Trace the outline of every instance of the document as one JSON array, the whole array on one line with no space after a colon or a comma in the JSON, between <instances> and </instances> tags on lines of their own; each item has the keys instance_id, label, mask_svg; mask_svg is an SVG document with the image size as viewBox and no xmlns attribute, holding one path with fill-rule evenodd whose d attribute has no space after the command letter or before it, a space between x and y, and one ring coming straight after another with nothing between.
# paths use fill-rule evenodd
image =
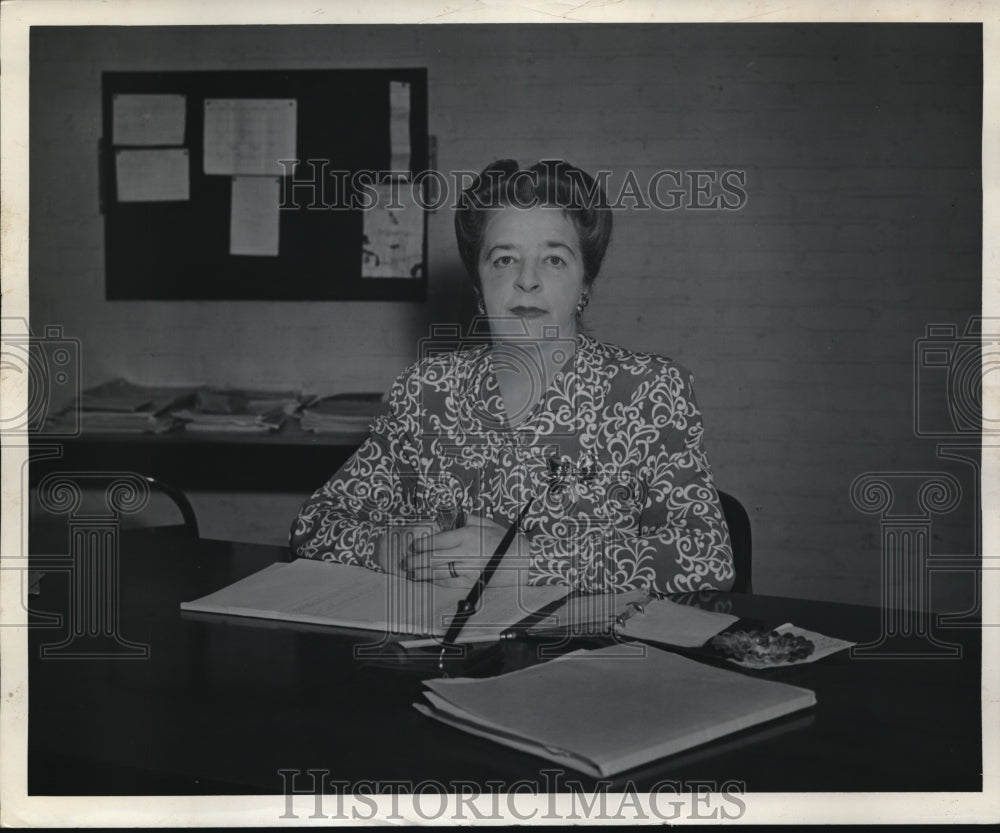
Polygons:
<instances>
[{"instance_id":1,"label":"document","mask_svg":"<svg viewBox=\"0 0 1000 833\"><path fill-rule=\"evenodd\" d=\"M374 185L378 196L377 204L363 212L363 236L362 278L419 278L423 273L423 210L415 201L408 186L397 184Z\"/></svg>"},{"instance_id":2,"label":"document","mask_svg":"<svg viewBox=\"0 0 1000 833\"><path fill-rule=\"evenodd\" d=\"M693 648L699 647L720 632L738 621L738 617L673 602L668 599L659 599L643 605L641 611L629 616L617 629L620 635L641 640Z\"/></svg>"},{"instance_id":3,"label":"document","mask_svg":"<svg viewBox=\"0 0 1000 833\"><path fill-rule=\"evenodd\" d=\"M296 158L297 103L295 99L206 99L204 103L204 174L285 176L293 174L294 165L290 162ZM289 163L283 167L280 160L285 160Z\"/></svg>"},{"instance_id":4,"label":"document","mask_svg":"<svg viewBox=\"0 0 1000 833\"><path fill-rule=\"evenodd\" d=\"M189 155L187 149L151 149L147 150L119 150L115 152L117 195L118 202L142 202L185 201L189 199Z\"/></svg>"},{"instance_id":5,"label":"document","mask_svg":"<svg viewBox=\"0 0 1000 833\"><path fill-rule=\"evenodd\" d=\"M543 664L487 679L434 679L425 681L425 703L413 704L421 713L462 730L599 777L606 777L814 705L817 699L811 690L748 676L697 662L650 646L640 655L623 651L624 646L614 645L596 650L573 652Z\"/></svg>"},{"instance_id":6,"label":"document","mask_svg":"<svg viewBox=\"0 0 1000 833\"><path fill-rule=\"evenodd\" d=\"M390 131L391 153L390 171L410 173L411 167L410 116L411 105L410 100L410 84L406 82L400 82L390 81Z\"/></svg>"},{"instance_id":7,"label":"document","mask_svg":"<svg viewBox=\"0 0 1000 833\"><path fill-rule=\"evenodd\" d=\"M280 179L275 177L260 177L238 176L232 178L231 198L230 255L275 256L279 254L280 204Z\"/></svg>"},{"instance_id":8,"label":"document","mask_svg":"<svg viewBox=\"0 0 1000 833\"><path fill-rule=\"evenodd\" d=\"M151 94L147 95L117 94L113 96L112 141L115 145L147 146L152 145L180 145L184 143L185 121L185 96L173 94Z\"/></svg>"},{"instance_id":9,"label":"document","mask_svg":"<svg viewBox=\"0 0 1000 833\"><path fill-rule=\"evenodd\" d=\"M181 604L181 609L186 610L373 630L385 633L427 636L443 636L467 590L442 587L430 582L418 582L361 567L306 559L298 559L289 563L277 563L205 597ZM461 641L478 641L497 638L506 627L542 607L566 595L565 587L495 587L490 585L483 596L481 609L464 626Z\"/></svg>"},{"instance_id":10,"label":"document","mask_svg":"<svg viewBox=\"0 0 1000 833\"><path fill-rule=\"evenodd\" d=\"M430 582L417 582L355 566L299 558L289 563L278 563L204 597L181 605L181 609L372 630L426 637L443 636L467 590L442 587ZM483 605L462 630L460 642L493 641L506 631L505 638L521 638L610 634L614 629L619 635L686 647L700 645L723 629L735 618L669 603L672 613L652 620L659 629L627 627L640 616L632 615L623 626L615 625L615 618L628 610L646 591L639 590L616 594L571 595L565 586L499 586L490 584L483 595Z\"/></svg>"}]
</instances>

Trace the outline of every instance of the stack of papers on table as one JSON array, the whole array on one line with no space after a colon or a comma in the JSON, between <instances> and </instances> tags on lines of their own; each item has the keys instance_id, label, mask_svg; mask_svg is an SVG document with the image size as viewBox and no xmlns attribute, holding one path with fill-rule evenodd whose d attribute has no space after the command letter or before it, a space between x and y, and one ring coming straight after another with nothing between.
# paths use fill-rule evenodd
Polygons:
<instances>
[{"instance_id":1,"label":"stack of papers on table","mask_svg":"<svg viewBox=\"0 0 1000 833\"><path fill-rule=\"evenodd\" d=\"M387 407L380 394L368 393L340 394L315 400L304 408L301 417L302 428L307 431L326 434L339 434L358 439L364 439L374 418L384 412Z\"/></svg>"},{"instance_id":2,"label":"stack of papers on table","mask_svg":"<svg viewBox=\"0 0 1000 833\"><path fill-rule=\"evenodd\" d=\"M57 419L73 419L78 411L82 430L86 432L150 432L159 433L170 429L175 423L168 410L192 398L195 388L187 387L138 386L123 379L117 379L110 382L82 392L77 402Z\"/></svg>"},{"instance_id":3,"label":"stack of papers on table","mask_svg":"<svg viewBox=\"0 0 1000 833\"><path fill-rule=\"evenodd\" d=\"M175 411L174 415L185 422L185 431L201 432L264 433L280 429L288 415L296 410L300 404L298 397L290 393L272 393L204 388L197 391L193 407Z\"/></svg>"},{"instance_id":4,"label":"stack of papers on table","mask_svg":"<svg viewBox=\"0 0 1000 833\"><path fill-rule=\"evenodd\" d=\"M636 646L612 645L598 650L574 652L543 664L487 679L460 678L425 680L427 702L413 704L422 713L456 728L599 777L606 777L814 705L817 699L811 690L747 676L710 666L649 646L638 656Z\"/></svg>"}]
</instances>

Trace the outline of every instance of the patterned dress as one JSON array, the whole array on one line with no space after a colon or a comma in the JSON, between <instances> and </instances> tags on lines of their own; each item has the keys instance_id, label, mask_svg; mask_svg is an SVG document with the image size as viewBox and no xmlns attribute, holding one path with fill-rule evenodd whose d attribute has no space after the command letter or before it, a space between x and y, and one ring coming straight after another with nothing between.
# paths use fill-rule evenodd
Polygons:
<instances>
[{"instance_id":1,"label":"patterned dress","mask_svg":"<svg viewBox=\"0 0 1000 833\"><path fill-rule=\"evenodd\" d=\"M509 527L525 503L533 503L522 525L530 543L529 584L563 584L580 590L609 592L650 587L667 593L730 587L734 572L729 536L703 447L702 420L693 395L690 372L666 358L626 350L579 334L574 355L553 378L532 412L510 426L494 370L494 355L488 344L428 357L408 368L392 386L387 413L374 420L368 441L304 504L291 529L291 546L298 556L374 567L377 541L391 523L407 518L439 518L459 508ZM562 489L552 489L551 457L572 465ZM532 361L521 370L532 373Z\"/></svg>"}]
</instances>

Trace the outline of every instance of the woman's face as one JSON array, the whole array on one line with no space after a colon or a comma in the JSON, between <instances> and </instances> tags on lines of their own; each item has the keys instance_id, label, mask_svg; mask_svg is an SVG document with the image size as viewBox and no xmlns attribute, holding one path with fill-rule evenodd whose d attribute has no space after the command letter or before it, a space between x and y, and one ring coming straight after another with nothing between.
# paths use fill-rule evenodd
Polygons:
<instances>
[{"instance_id":1,"label":"woman's face","mask_svg":"<svg viewBox=\"0 0 1000 833\"><path fill-rule=\"evenodd\" d=\"M498 210L487 224L478 266L483 299L494 335L519 334L516 321L503 326L502 319L521 319L532 338L552 337L571 338L576 336L576 309L584 289L584 272L579 237L572 222L561 209L538 206L530 209L507 207Z\"/></svg>"}]
</instances>

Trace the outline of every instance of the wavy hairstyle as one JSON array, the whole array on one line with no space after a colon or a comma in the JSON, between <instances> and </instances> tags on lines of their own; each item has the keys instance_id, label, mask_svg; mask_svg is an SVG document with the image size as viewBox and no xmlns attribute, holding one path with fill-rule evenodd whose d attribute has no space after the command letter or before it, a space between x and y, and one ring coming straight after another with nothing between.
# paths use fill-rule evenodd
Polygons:
<instances>
[{"instance_id":1,"label":"wavy hairstyle","mask_svg":"<svg viewBox=\"0 0 1000 833\"><path fill-rule=\"evenodd\" d=\"M585 286L589 288L597 276L611 237L612 217L604 192L591 176L581 169L561 160L543 160L524 170L515 160L501 159L487 166L461 195L455 215L455 226L459 255L478 293L480 289L478 263L486 227L492 212L508 206L523 208L544 207L560 207L574 225L580 241Z\"/></svg>"}]
</instances>

